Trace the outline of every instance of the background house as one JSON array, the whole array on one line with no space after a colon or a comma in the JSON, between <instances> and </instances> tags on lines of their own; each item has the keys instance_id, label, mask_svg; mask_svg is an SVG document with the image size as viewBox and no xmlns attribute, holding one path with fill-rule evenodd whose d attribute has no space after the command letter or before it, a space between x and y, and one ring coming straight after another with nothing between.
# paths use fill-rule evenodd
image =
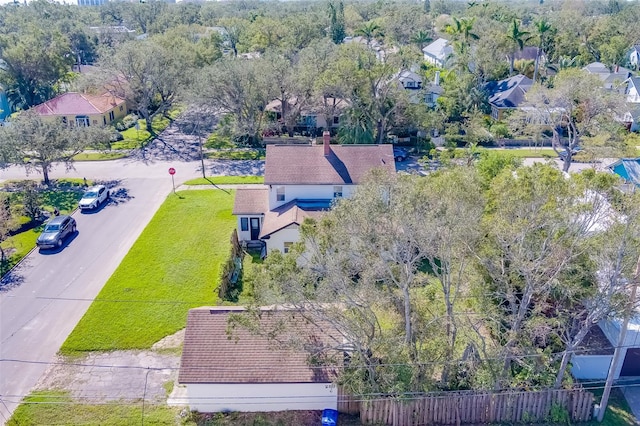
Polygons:
<instances>
[{"instance_id":1,"label":"background house","mask_svg":"<svg viewBox=\"0 0 640 426\"><path fill-rule=\"evenodd\" d=\"M443 38L439 38L422 49L424 60L429 63L438 67L444 68L447 60L449 56L453 53L453 49L448 40Z\"/></svg>"},{"instance_id":2,"label":"background house","mask_svg":"<svg viewBox=\"0 0 640 426\"><path fill-rule=\"evenodd\" d=\"M236 191L233 213L238 219L238 235L240 241L255 242L261 240L265 243L267 255L272 249L287 253L289 246L299 240L299 226L306 217L317 217L330 208L334 200L344 197L350 197L358 184L362 182L368 173L375 168L381 168L390 174L395 173L395 164L392 145L330 145L330 135L325 131L322 145L267 145L265 168L265 190L241 189Z\"/></svg>"},{"instance_id":3,"label":"background house","mask_svg":"<svg viewBox=\"0 0 640 426\"><path fill-rule=\"evenodd\" d=\"M578 379L606 379L613 357L614 347L618 345L619 336L622 328L623 320L605 320L600 322L594 330L595 337L601 333L604 338L599 337L593 338L583 344L584 348L576 353L572 359L572 375ZM640 377L640 317L636 317L629 322L625 340L621 345L623 353L621 355L623 361L614 373L614 379Z\"/></svg>"},{"instance_id":4,"label":"background house","mask_svg":"<svg viewBox=\"0 0 640 426\"><path fill-rule=\"evenodd\" d=\"M602 80L603 88L611 90L617 90L623 93L626 87L624 83L632 74L630 70L616 65L612 70L604 64L599 62L594 62L584 67L583 70L591 74L597 75Z\"/></svg>"},{"instance_id":5,"label":"background house","mask_svg":"<svg viewBox=\"0 0 640 426\"><path fill-rule=\"evenodd\" d=\"M32 108L41 116L59 119L66 123L85 126L98 126L107 125L125 116L127 112L126 104L125 100L113 96L109 94L99 95L93 95L74 92L67 92Z\"/></svg>"},{"instance_id":6,"label":"background house","mask_svg":"<svg viewBox=\"0 0 640 426\"><path fill-rule=\"evenodd\" d=\"M337 388L332 382L334 376L331 367L322 365L317 361L323 358L323 351L343 341L336 333L330 334L331 326L313 324L294 311L286 311L263 308L252 332L244 326L230 326L229 319L232 314L241 315L245 308L227 306L223 307L204 307L189 310L177 386L169 399L169 403L175 405L188 405L190 409L201 412L314 410L337 409ZM278 344L266 337L266 332L278 329L277 341L295 344Z\"/></svg>"},{"instance_id":7,"label":"background house","mask_svg":"<svg viewBox=\"0 0 640 426\"><path fill-rule=\"evenodd\" d=\"M640 44L635 44L637 45L633 45L626 55L628 63L632 69L638 70L640 63Z\"/></svg>"},{"instance_id":8,"label":"background house","mask_svg":"<svg viewBox=\"0 0 640 426\"><path fill-rule=\"evenodd\" d=\"M487 84L486 89L489 94L489 103L491 107L491 116L496 120L501 120L505 111L517 108L525 101L525 94L532 87L533 80L521 74L509 78L495 82L491 82Z\"/></svg>"}]
</instances>

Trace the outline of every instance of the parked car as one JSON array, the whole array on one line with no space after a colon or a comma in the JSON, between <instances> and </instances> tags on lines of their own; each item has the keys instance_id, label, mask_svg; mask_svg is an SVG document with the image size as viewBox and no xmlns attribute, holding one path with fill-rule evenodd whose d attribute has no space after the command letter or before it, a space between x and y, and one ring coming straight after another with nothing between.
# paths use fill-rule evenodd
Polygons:
<instances>
[{"instance_id":1,"label":"parked car","mask_svg":"<svg viewBox=\"0 0 640 426\"><path fill-rule=\"evenodd\" d=\"M400 147L394 146L393 149L393 153L395 161L400 162L401 162L405 160L409 157L408 151L405 149Z\"/></svg>"},{"instance_id":2,"label":"parked car","mask_svg":"<svg viewBox=\"0 0 640 426\"><path fill-rule=\"evenodd\" d=\"M584 150L580 147L576 147L571 150L571 153L572 159L576 160L575 156L579 154ZM567 149L562 149L564 150L560 151L558 155L560 159L564 161L566 158L568 153Z\"/></svg>"},{"instance_id":3,"label":"parked car","mask_svg":"<svg viewBox=\"0 0 640 426\"><path fill-rule=\"evenodd\" d=\"M108 200L110 196L109 190L103 185L97 185L90 188L85 192L83 196L79 202L79 206L81 210L90 210L98 208L100 205Z\"/></svg>"},{"instance_id":4,"label":"parked car","mask_svg":"<svg viewBox=\"0 0 640 426\"><path fill-rule=\"evenodd\" d=\"M39 248L50 248L61 247L65 238L76 232L76 220L69 216L63 215L55 217L47 223L42 233L37 239L36 243Z\"/></svg>"}]
</instances>

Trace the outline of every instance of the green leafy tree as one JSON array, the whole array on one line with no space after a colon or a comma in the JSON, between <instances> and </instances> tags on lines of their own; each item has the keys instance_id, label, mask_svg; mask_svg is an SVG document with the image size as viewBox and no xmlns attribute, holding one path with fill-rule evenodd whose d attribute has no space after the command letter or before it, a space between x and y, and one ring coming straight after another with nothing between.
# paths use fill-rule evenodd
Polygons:
<instances>
[{"instance_id":1,"label":"green leafy tree","mask_svg":"<svg viewBox=\"0 0 640 426\"><path fill-rule=\"evenodd\" d=\"M108 145L111 133L108 129L96 126L87 127L79 126L72 127L60 121L43 118L31 111L24 111L11 120L11 125L0 127L0 144L13 152L10 161L25 166L27 172L36 171L42 174L45 185L50 183L49 174L54 163L59 162L65 163L68 168L72 167L73 157L90 146Z\"/></svg>"},{"instance_id":2,"label":"green leafy tree","mask_svg":"<svg viewBox=\"0 0 640 426\"><path fill-rule=\"evenodd\" d=\"M330 23L329 29L330 37L335 44L341 44L346 36L345 24L344 9L343 1L339 0L337 2L331 1L328 2L328 11L329 15Z\"/></svg>"},{"instance_id":3,"label":"green leafy tree","mask_svg":"<svg viewBox=\"0 0 640 426\"><path fill-rule=\"evenodd\" d=\"M31 23L19 33L0 35L0 82L5 88L6 93L13 110L25 109L46 101L55 96L57 83L67 75L74 60L68 39L58 32L50 29L37 27L35 23Z\"/></svg>"},{"instance_id":4,"label":"green leafy tree","mask_svg":"<svg viewBox=\"0 0 640 426\"><path fill-rule=\"evenodd\" d=\"M363 23L360 27L355 30L355 34L363 37L367 42L367 46L371 45L372 40L383 38L384 34L381 27L377 22L373 21L368 21L370 22Z\"/></svg>"}]
</instances>

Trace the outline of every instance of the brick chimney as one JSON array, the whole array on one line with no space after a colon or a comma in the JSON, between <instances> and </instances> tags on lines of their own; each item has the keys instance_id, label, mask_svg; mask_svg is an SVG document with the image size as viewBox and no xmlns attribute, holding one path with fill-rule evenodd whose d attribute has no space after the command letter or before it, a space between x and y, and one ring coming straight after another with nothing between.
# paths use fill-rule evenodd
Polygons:
<instances>
[{"instance_id":1,"label":"brick chimney","mask_svg":"<svg viewBox=\"0 0 640 426\"><path fill-rule=\"evenodd\" d=\"M331 151L330 144L330 132L328 131L324 131L323 134L323 142L324 152L324 156L329 156Z\"/></svg>"}]
</instances>

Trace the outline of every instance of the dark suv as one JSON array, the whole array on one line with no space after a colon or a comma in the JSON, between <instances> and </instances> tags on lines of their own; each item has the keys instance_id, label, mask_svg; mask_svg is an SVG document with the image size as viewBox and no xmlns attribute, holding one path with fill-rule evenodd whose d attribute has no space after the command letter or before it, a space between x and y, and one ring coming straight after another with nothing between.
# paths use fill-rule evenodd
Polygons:
<instances>
[{"instance_id":1,"label":"dark suv","mask_svg":"<svg viewBox=\"0 0 640 426\"><path fill-rule=\"evenodd\" d=\"M39 248L61 248L64 238L76 232L76 220L69 216L64 215L62 216L56 216L46 224L45 228L37 240L36 243Z\"/></svg>"}]
</instances>

